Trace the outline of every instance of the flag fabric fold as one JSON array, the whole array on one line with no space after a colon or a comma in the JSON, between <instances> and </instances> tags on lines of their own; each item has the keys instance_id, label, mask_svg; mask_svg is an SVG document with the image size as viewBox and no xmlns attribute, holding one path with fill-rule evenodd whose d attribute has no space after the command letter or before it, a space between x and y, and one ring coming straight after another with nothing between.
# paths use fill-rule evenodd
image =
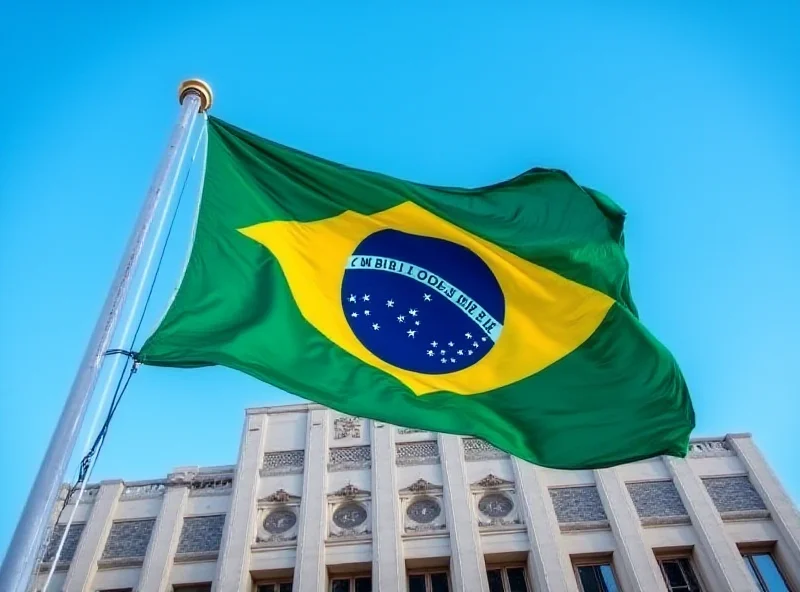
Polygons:
<instances>
[{"instance_id":1,"label":"flag fabric fold","mask_svg":"<svg viewBox=\"0 0 800 592\"><path fill-rule=\"evenodd\" d=\"M641 325L631 296L623 233L625 214L607 195L578 185L563 171L536 168L507 181L476 189L428 186L344 166L273 143L212 117L209 121L206 174L192 250L182 282L162 322L136 356L143 364L189 368L219 364L240 370L288 392L346 413L414 428L479 437L520 458L551 468L599 468L664 454L684 457L695 419L687 387L673 356Z\"/></svg>"}]
</instances>

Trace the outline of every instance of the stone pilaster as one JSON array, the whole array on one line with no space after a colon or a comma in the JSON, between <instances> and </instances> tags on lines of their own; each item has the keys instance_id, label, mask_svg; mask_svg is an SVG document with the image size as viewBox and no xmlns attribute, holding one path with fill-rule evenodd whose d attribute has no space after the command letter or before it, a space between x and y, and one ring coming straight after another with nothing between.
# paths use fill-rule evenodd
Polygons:
<instances>
[{"instance_id":1,"label":"stone pilaster","mask_svg":"<svg viewBox=\"0 0 800 592\"><path fill-rule=\"evenodd\" d=\"M318 592L326 589L327 579L324 548L326 528L326 497L328 412L324 409L316 409L312 407L309 412L302 497L301 498L301 513L298 526L297 558L294 573L293 589L297 592Z\"/></svg>"},{"instance_id":2,"label":"stone pilaster","mask_svg":"<svg viewBox=\"0 0 800 592\"><path fill-rule=\"evenodd\" d=\"M557 520L550 499L548 490L541 477L541 469L532 464L516 458L512 458L518 496L523 505L524 517L531 548L528 555L527 568L529 578L535 583L534 588L538 592L578 592L577 585L572 578L566 577L572 568L569 560L559 543L560 532Z\"/></svg>"},{"instance_id":3,"label":"stone pilaster","mask_svg":"<svg viewBox=\"0 0 800 592\"><path fill-rule=\"evenodd\" d=\"M91 583L97 571L97 564L103 551L113 520L114 515L124 486L121 480L101 482L99 490L95 498L89 519L85 526L66 578L63 588L64 592L83 592L91 589Z\"/></svg>"},{"instance_id":4,"label":"stone pilaster","mask_svg":"<svg viewBox=\"0 0 800 592\"><path fill-rule=\"evenodd\" d=\"M137 588L138 592L169 592L169 572L172 565L180 534L184 511L189 490L187 482L183 484L170 484L165 492L160 510L155 524L151 542L142 569L139 584Z\"/></svg>"},{"instance_id":5,"label":"stone pilaster","mask_svg":"<svg viewBox=\"0 0 800 592\"><path fill-rule=\"evenodd\" d=\"M616 555L619 559L619 566L629 586L622 588L644 592L666 592L666 587L652 549L645 543L639 518L625 485L614 468L607 468L594 471L597 490L600 497L616 543Z\"/></svg>"},{"instance_id":6,"label":"stone pilaster","mask_svg":"<svg viewBox=\"0 0 800 592\"><path fill-rule=\"evenodd\" d=\"M373 458L372 466L373 552L373 588L382 592L406 592L407 587L403 549L401 538L400 507L397 484L395 457L395 428L382 422L370 421Z\"/></svg>"},{"instance_id":7,"label":"stone pilaster","mask_svg":"<svg viewBox=\"0 0 800 592\"><path fill-rule=\"evenodd\" d=\"M792 574L795 581L800 581L800 514L778 479L749 435L729 435L727 441L745 466L752 484L766 506L782 538L778 545L778 553L787 557L783 562L784 569Z\"/></svg>"},{"instance_id":8,"label":"stone pilaster","mask_svg":"<svg viewBox=\"0 0 800 592\"><path fill-rule=\"evenodd\" d=\"M249 568L250 556L250 547L255 541L254 529L256 510L256 499L260 467L264 454L265 436L268 419L266 414L246 415L245 426L231 496L231 504L223 532L217 567L216 578L212 588L216 592L235 592L249 590L250 582Z\"/></svg>"},{"instance_id":9,"label":"stone pilaster","mask_svg":"<svg viewBox=\"0 0 800 592\"><path fill-rule=\"evenodd\" d=\"M700 478L694 474L686 460L673 457L665 456L663 459L669 470L685 508L688 512L696 533L700 549L710 562L711 576L715 581L714 589L723 592L749 592L753 590L753 582L735 544L726 534L723 523Z\"/></svg>"},{"instance_id":10,"label":"stone pilaster","mask_svg":"<svg viewBox=\"0 0 800 592\"><path fill-rule=\"evenodd\" d=\"M450 570L454 592L488 592L488 582L484 560L481 549L478 529L470 504L470 491L462 449L461 438L453 435L439 434L439 444L444 486L444 501L448 531L450 535L451 553Z\"/></svg>"}]
</instances>

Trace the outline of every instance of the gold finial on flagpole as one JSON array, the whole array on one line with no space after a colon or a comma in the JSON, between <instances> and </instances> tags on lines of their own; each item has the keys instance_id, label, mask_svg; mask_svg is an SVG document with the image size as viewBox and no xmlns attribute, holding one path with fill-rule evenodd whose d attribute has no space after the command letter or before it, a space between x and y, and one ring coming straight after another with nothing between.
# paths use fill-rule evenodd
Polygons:
<instances>
[{"instance_id":1,"label":"gold finial on flagpole","mask_svg":"<svg viewBox=\"0 0 800 592\"><path fill-rule=\"evenodd\" d=\"M213 101L213 95L211 87L204 81L200 79L187 79L180 84L179 89L179 101L182 103L187 94L192 93L197 95L200 99L200 105L199 112L205 112L211 108Z\"/></svg>"}]
</instances>

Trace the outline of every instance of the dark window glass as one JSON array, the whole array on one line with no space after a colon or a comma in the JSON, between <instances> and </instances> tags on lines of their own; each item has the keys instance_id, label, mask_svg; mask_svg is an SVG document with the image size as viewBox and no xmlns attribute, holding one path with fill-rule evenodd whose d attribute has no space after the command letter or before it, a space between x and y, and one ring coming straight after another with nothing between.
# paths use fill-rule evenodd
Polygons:
<instances>
[{"instance_id":1,"label":"dark window glass","mask_svg":"<svg viewBox=\"0 0 800 592\"><path fill-rule=\"evenodd\" d=\"M595 569L595 566L582 566L578 568L578 573L582 590L582 592L606 592L603 588Z\"/></svg>"},{"instance_id":2,"label":"dark window glass","mask_svg":"<svg viewBox=\"0 0 800 592\"><path fill-rule=\"evenodd\" d=\"M448 577L446 571L441 573L434 573L430 574L431 592L449 592Z\"/></svg>"},{"instance_id":3,"label":"dark window glass","mask_svg":"<svg viewBox=\"0 0 800 592\"><path fill-rule=\"evenodd\" d=\"M287 583L283 583L279 584L278 592L292 592L292 584L293 583L289 582Z\"/></svg>"},{"instance_id":4,"label":"dark window glass","mask_svg":"<svg viewBox=\"0 0 800 592\"><path fill-rule=\"evenodd\" d=\"M690 561L686 557L679 560L682 568L683 568L691 592L700 592L701 589L698 581L696 577Z\"/></svg>"},{"instance_id":5,"label":"dark window glass","mask_svg":"<svg viewBox=\"0 0 800 592\"><path fill-rule=\"evenodd\" d=\"M685 577L678 560L663 561L663 568L667 583L671 590L688 588L688 584Z\"/></svg>"},{"instance_id":6,"label":"dark window glass","mask_svg":"<svg viewBox=\"0 0 800 592\"><path fill-rule=\"evenodd\" d=\"M408 580L408 584L409 592L426 592L425 580L425 576L421 574L417 575L413 575L409 576Z\"/></svg>"},{"instance_id":7,"label":"dark window glass","mask_svg":"<svg viewBox=\"0 0 800 592\"><path fill-rule=\"evenodd\" d=\"M527 592L527 585L523 568L511 568L506 570L509 586L509 592Z\"/></svg>"},{"instance_id":8,"label":"dark window glass","mask_svg":"<svg viewBox=\"0 0 800 592\"><path fill-rule=\"evenodd\" d=\"M487 575L489 586L489 592L504 592L503 587L502 570L499 569L487 570Z\"/></svg>"},{"instance_id":9,"label":"dark window glass","mask_svg":"<svg viewBox=\"0 0 800 592\"><path fill-rule=\"evenodd\" d=\"M350 583L349 579L336 579L331 582L331 592L350 592Z\"/></svg>"},{"instance_id":10,"label":"dark window glass","mask_svg":"<svg viewBox=\"0 0 800 592\"><path fill-rule=\"evenodd\" d=\"M619 592L619 590L610 563L590 566L579 566L578 573L583 592Z\"/></svg>"},{"instance_id":11,"label":"dark window glass","mask_svg":"<svg viewBox=\"0 0 800 592\"><path fill-rule=\"evenodd\" d=\"M697 580L690 562L687 558L680 558L661 561L665 581L670 592L700 592L701 589Z\"/></svg>"},{"instance_id":12,"label":"dark window glass","mask_svg":"<svg viewBox=\"0 0 800 592\"><path fill-rule=\"evenodd\" d=\"M371 577L361 577L355 579L355 592L371 592L372 588L371 587Z\"/></svg>"}]
</instances>

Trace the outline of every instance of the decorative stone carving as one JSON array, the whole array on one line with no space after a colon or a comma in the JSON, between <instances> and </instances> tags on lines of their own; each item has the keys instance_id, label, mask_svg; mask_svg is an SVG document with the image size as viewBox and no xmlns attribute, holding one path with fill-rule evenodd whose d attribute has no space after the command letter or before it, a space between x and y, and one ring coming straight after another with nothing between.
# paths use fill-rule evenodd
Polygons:
<instances>
[{"instance_id":1,"label":"decorative stone carving","mask_svg":"<svg viewBox=\"0 0 800 592\"><path fill-rule=\"evenodd\" d=\"M93 503L99 491L99 486L95 485L90 486L86 486L82 495L80 499L80 503ZM69 503L73 503L77 498L79 491L79 487L69 495Z\"/></svg>"},{"instance_id":2,"label":"decorative stone carving","mask_svg":"<svg viewBox=\"0 0 800 592\"><path fill-rule=\"evenodd\" d=\"M409 486L401 491L401 493L405 492L416 493L426 493L432 491L442 491L442 486L436 485L429 482L422 478L420 478Z\"/></svg>"},{"instance_id":3,"label":"decorative stone carving","mask_svg":"<svg viewBox=\"0 0 800 592\"><path fill-rule=\"evenodd\" d=\"M592 485L551 488L549 491L561 531L600 529L604 529L610 526L597 490L596 486Z\"/></svg>"},{"instance_id":4,"label":"decorative stone carving","mask_svg":"<svg viewBox=\"0 0 800 592\"><path fill-rule=\"evenodd\" d=\"M361 438L361 420L357 418L349 416L343 416L334 420L333 425L334 439L357 438Z\"/></svg>"},{"instance_id":5,"label":"decorative stone carving","mask_svg":"<svg viewBox=\"0 0 800 592\"><path fill-rule=\"evenodd\" d=\"M736 520L761 518L768 514L768 510L760 496L746 475L737 476L705 477L702 480L716 508L723 520Z\"/></svg>"},{"instance_id":6,"label":"decorative stone carving","mask_svg":"<svg viewBox=\"0 0 800 592\"><path fill-rule=\"evenodd\" d=\"M409 534L423 534L446 529L445 515L442 511L442 501L443 487L429 482L422 477L400 491L401 505L404 515L404 531Z\"/></svg>"},{"instance_id":7,"label":"decorative stone carving","mask_svg":"<svg viewBox=\"0 0 800 592\"><path fill-rule=\"evenodd\" d=\"M212 554L218 552L220 545L225 519L225 513L205 516L191 516L184 519L176 553L180 555L194 553Z\"/></svg>"},{"instance_id":8,"label":"decorative stone carving","mask_svg":"<svg viewBox=\"0 0 800 592\"><path fill-rule=\"evenodd\" d=\"M231 491L233 486L233 475L202 475L198 474L189 484L190 490L190 496L225 495Z\"/></svg>"},{"instance_id":9,"label":"decorative stone carving","mask_svg":"<svg viewBox=\"0 0 800 592\"><path fill-rule=\"evenodd\" d=\"M110 530L102 556L102 560L125 559L131 559L138 563L143 561L156 519L147 519L130 520L113 522Z\"/></svg>"},{"instance_id":10,"label":"decorative stone carving","mask_svg":"<svg viewBox=\"0 0 800 592\"><path fill-rule=\"evenodd\" d=\"M490 488L509 487L514 485L514 481L508 481L491 473L471 486L474 488Z\"/></svg>"},{"instance_id":11,"label":"decorative stone carving","mask_svg":"<svg viewBox=\"0 0 800 592\"><path fill-rule=\"evenodd\" d=\"M256 536L256 544L268 546L291 544L297 539L297 517L301 498L288 492L282 488L258 500L258 526Z\"/></svg>"},{"instance_id":12,"label":"decorative stone carving","mask_svg":"<svg viewBox=\"0 0 800 592\"><path fill-rule=\"evenodd\" d=\"M329 538L343 540L341 539L363 538L371 535L371 505L368 492L349 484L329 496L330 500L328 512L331 519L329 527Z\"/></svg>"},{"instance_id":13,"label":"decorative stone carving","mask_svg":"<svg viewBox=\"0 0 800 592\"><path fill-rule=\"evenodd\" d=\"M137 487L150 487L150 490L144 489L137 496L134 491L129 495L128 490L133 490L133 486L126 489L123 493L123 500L126 496L133 497L150 497L163 494L167 486L189 486L191 496L227 495L233 487L233 470L229 467L220 467L215 471L204 471L188 468L168 474L166 482L157 483L141 485L133 484Z\"/></svg>"},{"instance_id":14,"label":"decorative stone carving","mask_svg":"<svg viewBox=\"0 0 800 592\"><path fill-rule=\"evenodd\" d=\"M689 457L694 458L724 457L729 456L734 456L735 454L726 440L700 440L690 442L689 447Z\"/></svg>"},{"instance_id":15,"label":"decorative stone carving","mask_svg":"<svg viewBox=\"0 0 800 592\"><path fill-rule=\"evenodd\" d=\"M264 520L263 524L266 531L272 534L283 534L294 527L297 522L297 517L294 512L288 509L276 509L269 513Z\"/></svg>"},{"instance_id":16,"label":"decorative stone carving","mask_svg":"<svg viewBox=\"0 0 800 592\"><path fill-rule=\"evenodd\" d=\"M463 438L463 444L465 461L475 461L502 458L507 458L509 455L503 451L498 449L482 439L476 438Z\"/></svg>"},{"instance_id":17,"label":"decorative stone carving","mask_svg":"<svg viewBox=\"0 0 800 592\"><path fill-rule=\"evenodd\" d=\"M304 450L293 450L287 451L268 452L264 454L264 459L262 468L260 472L261 476L302 473L304 465Z\"/></svg>"},{"instance_id":18,"label":"decorative stone carving","mask_svg":"<svg viewBox=\"0 0 800 592\"><path fill-rule=\"evenodd\" d=\"M513 482L498 477L490 473L489 475L472 486L474 499L476 504L479 528L518 528L522 523L522 518L516 503L516 494L513 490Z\"/></svg>"},{"instance_id":19,"label":"decorative stone carving","mask_svg":"<svg viewBox=\"0 0 800 592\"><path fill-rule=\"evenodd\" d=\"M194 479L198 471L190 470L177 471L179 472L170 473L167 478L168 484L174 485L189 484Z\"/></svg>"},{"instance_id":20,"label":"decorative stone carving","mask_svg":"<svg viewBox=\"0 0 800 592\"><path fill-rule=\"evenodd\" d=\"M428 441L406 442L396 443L396 464L399 466L404 466L430 464L440 464L440 458L438 444L437 440L430 440Z\"/></svg>"},{"instance_id":21,"label":"decorative stone carving","mask_svg":"<svg viewBox=\"0 0 800 592\"><path fill-rule=\"evenodd\" d=\"M484 495L479 501L478 507L480 511L487 516L494 518L504 518L510 514L514 507L514 503L505 495L495 493Z\"/></svg>"},{"instance_id":22,"label":"decorative stone carving","mask_svg":"<svg viewBox=\"0 0 800 592\"><path fill-rule=\"evenodd\" d=\"M681 524L690 523L689 517L677 490L672 480L662 480L660 481L634 482L625 484L643 525L648 526L670 524Z\"/></svg>"},{"instance_id":23,"label":"decorative stone carving","mask_svg":"<svg viewBox=\"0 0 800 592\"><path fill-rule=\"evenodd\" d=\"M166 489L166 484L162 481L148 483L127 485L124 489L120 499L124 500L149 498L162 496Z\"/></svg>"},{"instance_id":24,"label":"decorative stone carving","mask_svg":"<svg viewBox=\"0 0 800 592\"><path fill-rule=\"evenodd\" d=\"M370 468L371 464L371 447L367 445L365 446L358 446L331 448L329 454L328 470L332 472L347 470L357 470Z\"/></svg>"},{"instance_id":25,"label":"decorative stone carving","mask_svg":"<svg viewBox=\"0 0 800 592\"><path fill-rule=\"evenodd\" d=\"M331 496L335 497L352 498L358 496L368 495L371 493L368 491L362 490L356 486L349 483L348 484L331 494Z\"/></svg>"},{"instance_id":26,"label":"decorative stone carving","mask_svg":"<svg viewBox=\"0 0 800 592\"><path fill-rule=\"evenodd\" d=\"M441 513L441 507L437 500L431 497L422 497L412 502L408 507L406 513L409 518L415 522L422 524L428 524L434 521Z\"/></svg>"},{"instance_id":27,"label":"decorative stone carving","mask_svg":"<svg viewBox=\"0 0 800 592\"><path fill-rule=\"evenodd\" d=\"M367 511L363 506L357 503L351 502L338 507L335 511L332 518L334 523L342 529L352 529L364 523L367 518Z\"/></svg>"},{"instance_id":28,"label":"decorative stone carving","mask_svg":"<svg viewBox=\"0 0 800 592\"><path fill-rule=\"evenodd\" d=\"M278 489L274 493L267 496L258 501L275 502L280 502L285 503L289 501L291 496L283 489Z\"/></svg>"},{"instance_id":29,"label":"decorative stone carving","mask_svg":"<svg viewBox=\"0 0 800 592\"><path fill-rule=\"evenodd\" d=\"M75 552L77 548L80 538L86 523L73 523L67 532L62 550L59 559L58 564L69 564L73 558ZM49 564L53 561L58 546L65 530L65 524L57 524L53 529L48 540L45 553L42 561Z\"/></svg>"}]
</instances>

